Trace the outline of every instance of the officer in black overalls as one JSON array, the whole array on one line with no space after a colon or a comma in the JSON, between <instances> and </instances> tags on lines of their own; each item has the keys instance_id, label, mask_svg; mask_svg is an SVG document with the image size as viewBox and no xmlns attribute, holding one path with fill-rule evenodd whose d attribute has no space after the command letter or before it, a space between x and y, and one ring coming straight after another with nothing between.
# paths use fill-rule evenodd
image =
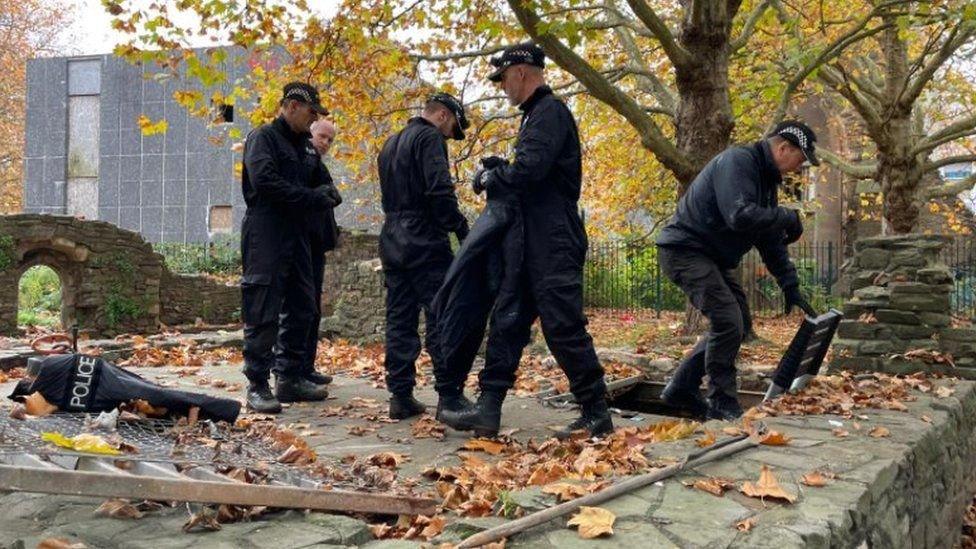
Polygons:
<instances>
[{"instance_id":1,"label":"officer in black overalls","mask_svg":"<svg viewBox=\"0 0 976 549\"><path fill-rule=\"evenodd\" d=\"M319 155L309 142L309 128L319 115L328 113L320 104L318 92L309 84L294 82L285 86L280 104L280 114L274 121L253 130L246 139L243 157L242 190L247 207L242 226L242 315L244 323L244 372L248 379L247 404L253 410L265 413L278 413L282 402L321 400L327 397L326 389L305 379L302 371L309 325L316 311L308 221L318 215L325 215L335 204L334 200L319 184L325 180ZM292 327L279 330L279 316L282 312L293 319ZM277 377L275 393L270 390L269 378L273 368Z\"/></svg>"},{"instance_id":2,"label":"officer in black overalls","mask_svg":"<svg viewBox=\"0 0 976 549\"><path fill-rule=\"evenodd\" d=\"M460 211L449 168L446 138L462 140L469 124L461 103L449 94L437 93L427 101L420 116L411 118L404 129L390 137L385 143L378 157L378 165L385 219L380 236L380 254L387 292L386 305L386 382L391 395L390 418L403 419L423 413L426 408L412 396L416 375L415 364L421 349L418 327L420 310L424 309L426 326L425 345L436 369L441 366L436 344L436 319L431 318L430 305L453 258L448 234L453 232L460 242L468 233L468 223Z\"/></svg>"},{"instance_id":3,"label":"officer in black overalls","mask_svg":"<svg viewBox=\"0 0 976 549\"><path fill-rule=\"evenodd\" d=\"M735 358L752 322L746 296L734 272L743 255L755 247L784 293L786 313L797 306L810 316L817 315L801 294L796 270L789 257L787 245L799 239L803 231L799 212L778 205L777 191L785 173L800 171L805 162L818 165L815 149L816 134L802 122L787 121L779 124L767 138L746 146L734 146L717 155L701 170L679 202L676 212L657 238L661 271L684 291L691 303L709 319L709 331L683 360L662 393L662 399L669 404L712 419L731 420L741 416L742 410L737 398ZM709 378L707 401L701 394L700 387L706 372Z\"/></svg>"},{"instance_id":4,"label":"officer in black overalls","mask_svg":"<svg viewBox=\"0 0 976 549\"><path fill-rule=\"evenodd\" d=\"M325 254L336 247L339 233L333 208L329 208L324 212L310 212L308 226L316 310L308 325L303 369L303 376L311 382L321 385L331 383L332 377L315 370L315 359L317 352L319 329L321 318L321 304L324 280ZM333 122L323 118L312 124L310 142L320 156L324 157L334 142L337 130ZM332 200L336 208L343 202L328 168L323 161L322 180L313 183L321 188ZM291 324L294 320L287 313L283 313L281 319L282 329L288 330L292 328Z\"/></svg>"},{"instance_id":5,"label":"officer in black overalls","mask_svg":"<svg viewBox=\"0 0 976 549\"><path fill-rule=\"evenodd\" d=\"M505 49L502 55L491 60L495 70L489 79L500 84L510 103L519 106L523 113L513 160L479 172L473 183L476 192L485 189L507 195L519 194L524 222L524 254L518 316L490 329L484 369L479 378L481 390L477 405L458 412L444 412L442 420L455 428L485 434L495 433L499 430L502 401L513 384L522 353L529 340L531 324L539 317L548 347L569 379L571 391L581 407L581 417L556 433L560 438L582 429L594 437L612 433L613 427L605 397L604 373L596 355L583 312L582 269L588 245L584 228L578 210L582 176L580 140L574 117L563 101L554 96L543 75L544 53L535 44L519 44Z\"/></svg>"}]
</instances>

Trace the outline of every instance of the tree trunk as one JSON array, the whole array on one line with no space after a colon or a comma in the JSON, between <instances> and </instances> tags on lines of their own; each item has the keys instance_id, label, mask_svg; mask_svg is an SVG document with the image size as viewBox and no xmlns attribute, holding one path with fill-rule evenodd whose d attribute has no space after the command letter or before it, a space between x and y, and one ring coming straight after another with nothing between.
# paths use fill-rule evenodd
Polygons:
<instances>
[{"instance_id":1,"label":"tree trunk","mask_svg":"<svg viewBox=\"0 0 976 549\"><path fill-rule=\"evenodd\" d=\"M878 161L877 181L882 191L884 199L884 218L895 233L910 233L918 223L919 209L917 193L921 180L921 173L918 160L911 153L917 136L913 133L912 104L905 105L900 96L904 92L909 75L909 61L906 41L899 36L899 29L892 16L887 16L893 26L883 32L882 43L886 74L883 104L884 126L877 129Z\"/></svg>"},{"instance_id":2,"label":"tree trunk","mask_svg":"<svg viewBox=\"0 0 976 549\"><path fill-rule=\"evenodd\" d=\"M693 163L694 172L675 174L679 182L679 196L683 195L700 170L710 160L729 146L734 121L729 94L728 76L731 20L735 14L724 1L706 0L694 0L698 6L692 7L692 1L685 2L686 13L678 40L691 55L691 62L675 67L678 102L676 117L676 146ZM704 331L706 322L702 314L688 303L685 312L685 322L681 332L685 335L697 335Z\"/></svg>"}]
</instances>

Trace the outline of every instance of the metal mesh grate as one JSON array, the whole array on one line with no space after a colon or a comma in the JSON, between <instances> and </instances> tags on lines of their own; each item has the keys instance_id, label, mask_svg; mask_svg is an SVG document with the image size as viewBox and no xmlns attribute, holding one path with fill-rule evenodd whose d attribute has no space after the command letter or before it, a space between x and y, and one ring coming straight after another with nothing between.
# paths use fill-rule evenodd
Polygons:
<instances>
[{"instance_id":1,"label":"metal mesh grate","mask_svg":"<svg viewBox=\"0 0 976 549\"><path fill-rule=\"evenodd\" d=\"M171 420L148 419L137 421L119 421L115 433L94 430L86 424L90 420L83 414L58 413L47 416L22 420L0 418L0 454L32 454L42 456L90 456L95 455L75 452L42 440L42 432L57 432L69 438L82 433L100 434L108 440L120 440L135 447L137 451L116 456L102 456L117 460L131 460L149 462L163 462L181 465L204 465L218 469L229 468L243 468L267 470L269 478L294 484L327 482L336 486L352 486L332 479L317 478L301 468L277 462L279 453L266 440L249 438L247 433L223 424L202 421L193 427L178 426Z\"/></svg>"}]
</instances>

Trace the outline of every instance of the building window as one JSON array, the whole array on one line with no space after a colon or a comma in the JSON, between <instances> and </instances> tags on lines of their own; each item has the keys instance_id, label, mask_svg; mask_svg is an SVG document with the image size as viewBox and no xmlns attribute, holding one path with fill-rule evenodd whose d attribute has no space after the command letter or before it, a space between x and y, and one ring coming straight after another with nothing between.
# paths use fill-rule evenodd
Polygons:
<instances>
[{"instance_id":1,"label":"building window","mask_svg":"<svg viewBox=\"0 0 976 549\"><path fill-rule=\"evenodd\" d=\"M228 234L232 232L233 228L233 216L232 207L228 205L214 205L210 207L209 216L209 232L212 234Z\"/></svg>"}]
</instances>

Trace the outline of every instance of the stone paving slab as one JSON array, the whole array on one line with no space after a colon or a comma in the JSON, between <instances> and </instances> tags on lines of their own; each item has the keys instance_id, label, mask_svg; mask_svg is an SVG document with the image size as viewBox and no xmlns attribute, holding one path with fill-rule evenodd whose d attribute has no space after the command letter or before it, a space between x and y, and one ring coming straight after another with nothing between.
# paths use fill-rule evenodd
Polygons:
<instances>
[{"instance_id":1,"label":"stone paving slab","mask_svg":"<svg viewBox=\"0 0 976 549\"><path fill-rule=\"evenodd\" d=\"M613 537L584 541L559 518L508 540L510 547L856 547L865 541L872 547L945 547L958 539L962 514L976 487L976 391L972 382L958 382L954 396L942 399L920 394L906 412L866 410L857 431L849 421L836 416L781 417L768 419L769 426L794 438L788 447L759 447L634 492L602 506L618 516ZM91 513L103 500L96 499L14 493L0 496L0 547L33 547L40 539L59 535L97 547L299 547L358 546L395 549L421 546L413 541L372 540L365 523L352 517L290 511L275 513L254 522L225 525L220 532L182 534L181 527L188 515L185 505L152 513L137 521L96 517ZM325 407L343 405L355 397L374 399L383 405L376 413L385 414L386 393L367 380L338 376L327 403L288 406L278 422L308 424L308 440L322 460L387 451L407 453L411 458L398 469L399 477L416 477L425 467L457 464L455 452L468 438L448 429L444 439L411 439L411 422L371 423L378 430L360 437L350 434L346 427L363 424L365 420L321 415ZM708 476L723 476L737 481L757 481L761 465L769 465L784 488L799 497L795 504L765 503L733 491L720 498L685 486L681 482ZM512 397L505 402L503 429L517 429L515 439L546 437L549 425L559 425L572 418L576 412L543 407L537 400ZM501 518L463 519L452 515L444 533L432 542L452 543L500 522ZM168 368L137 369L142 374L183 388L240 398L242 393L196 385L199 376L179 377ZM649 457L678 459L697 448L691 438L647 447ZM555 502L536 488L511 495L528 509L543 508ZM236 366L201 367L201 375L237 384L244 381ZM799 477L815 468L832 472L838 477L823 488L803 487ZM642 414L635 420L617 418L617 426L649 424L663 418ZM872 438L866 433L879 424L890 429L890 437ZM433 406L435 399L430 387L420 387L417 397ZM756 520L749 532L738 532L734 523L747 518ZM851 436L840 439L831 433L840 421ZM719 431L724 425L714 421L705 427ZM10 383L0 386L0 393L8 394Z\"/></svg>"}]
</instances>

